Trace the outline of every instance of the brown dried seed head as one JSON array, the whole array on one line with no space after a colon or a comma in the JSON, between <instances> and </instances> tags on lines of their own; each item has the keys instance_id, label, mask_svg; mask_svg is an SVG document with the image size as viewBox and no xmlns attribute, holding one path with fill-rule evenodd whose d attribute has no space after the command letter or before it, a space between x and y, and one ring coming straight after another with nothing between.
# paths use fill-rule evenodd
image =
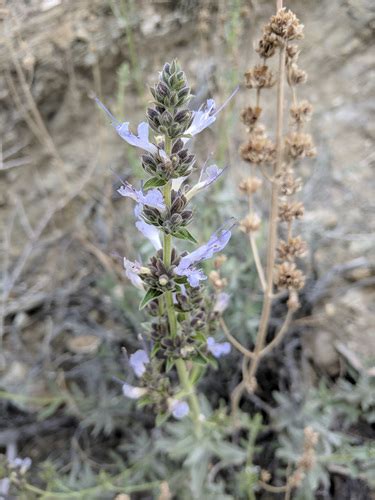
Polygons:
<instances>
[{"instance_id":1,"label":"brown dried seed head","mask_svg":"<svg viewBox=\"0 0 375 500\"><path fill-rule=\"evenodd\" d=\"M265 138L266 136L266 128L264 125L260 124L259 124L253 129L252 133L255 137L260 138Z\"/></svg>"},{"instance_id":2,"label":"brown dried seed head","mask_svg":"<svg viewBox=\"0 0 375 500\"><path fill-rule=\"evenodd\" d=\"M243 232L248 234L248 233L256 231L259 229L261 222L260 218L255 214L248 214L245 218L240 221L239 225L239 229Z\"/></svg>"},{"instance_id":3,"label":"brown dried seed head","mask_svg":"<svg viewBox=\"0 0 375 500\"><path fill-rule=\"evenodd\" d=\"M288 70L287 77L289 85L294 86L296 85L305 83L307 80L307 73L303 70L298 67L297 64L294 63L290 65Z\"/></svg>"},{"instance_id":4,"label":"brown dried seed head","mask_svg":"<svg viewBox=\"0 0 375 500\"><path fill-rule=\"evenodd\" d=\"M241 113L241 118L244 124L251 130L257 121L261 113L262 109L263 108L257 107L252 108L254 107L249 106L244 109Z\"/></svg>"},{"instance_id":5,"label":"brown dried seed head","mask_svg":"<svg viewBox=\"0 0 375 500\"><path fill-rule=\"evenodd\" d=\"M299 459L298 463L298 467L300 467L303 471L307 471L313 468L316 462L316 455L314 450L313 450L308 453L304 453L302 457Z\"/></svg>"},{"instance_id":6,"label":"brown dried seed head","mask_svg":"<svg viewBox=\"0 0 375 500\"><path fill-rule=\"evenodd\" d=\"M297 45L293 44L291 44L286 47L286 64L289 64L293 62L295 63L297 60L300 52Z\"/></svg>"},{"instance_id":7,"label":"brown dried seed head","mask_svg":"<svg viewBox=\"0 0 375 500\"><path fill-rule=\"evenodd\" d=\"M264 33L262 38L259 41L256 50L261 58L268 58L272 57L275 53L276 49L280 44L276 35L272 33Z\"/></svg>"},{"instance_id":8,"label":"brown dried seed head","mask_svg":"<svg viewBox=\"0 0 375 500\"><path fill-rule=\"evenodd\" d=\"M286 196L290 196L301 190L302 186L302 180L299 178L295 178L292 171L286 171L282 173L280 180L280 194Z\"/></svg>"},{"instance_id":9,"label":"brown dried seed head","mask_svg":"<svg viewBox=\"0 0 375 500\"><path fill-rule=\"evenodd\" d=\"M305 474L302 470L298 469L289 477L288 481L288 485L292 488L296 488L300 486L305 476Z\"/></svg>"},{"instance_id":10,"label":"brown dried seed head","mask_svg":"<svg viewBox=\"0 0 375 500\"><path fill-rule=\"evenodd\" d=\"M222 254L219 254L214 260L214 265L216 269L219 269L227 260L227 259L226 255Z\"/></svg>"},{"instance_id":11,"label":"brown dried seed head","mask_svg":"<svg viewBox=\"0 0 375 500\"><path fill-rule=\"evenodd\" d=\"M316 154L316 150L313 144L311 135L299 132L293 132L288 135L285 140L286 144L286 152L291 158L296 159L306 157L314 157Z\"/></svg>"},{"instance_id":12,"label":"brown dried seed head","mask_svg":"<svg viewBox=\"0 0 375 500\"><path fill-rule=\"evenodd\" d=\"M268 483L270 481L271 477L271 476L270 472L264 469L262 469L260 473L260 477L263 482Z\"/></svg>"},{"instance_id":13,"label":"brown dried seed head","mask_svg":"<svg viewBox=\"0 0 375 500\"><path fill-rule=\"evenodd\" d=\"M303 25L299 21L295 14L292 11L288 10L284 7L278 11L276 15L272 16L268 24L266 25L265 30L266 33L272 33L284 40L287 41L303 38Z\"/></svg>"},{"instance_id":14,"label":"brown dried seed head","mask_svg":"<svg viewBox=\"0 0 375 500\"><path fill-rule=\"evenodd\" d=\"M280 221L285 222L290 222L295 219L299 219L303 217L304 213L304 207L302 202L294 202L290 203L286 202L280 204L279 207L278 214Z\"/></svg>"},{"instance_id":15,"label":"brown dried seed head","mask_svg":"<svg viewBox=\"0 0 375 500\"><path fill-rule=\"evenodd\" d=\"M285 262L276 266L275 283L279 289L298 290L302 289L305 282L305 278L301 270L298 269L294 263Z\"/></svg>"},{"instance_id":16,"label":"brown dried seed head","mask_svg":"<svg viewBox=\"0 0 375 500\"><path fill-rule=\"evenodd\" d=\"M255 127L253 131L250 135L247 143L244 143L240 148L240 154L244 160L254 164L261 165L259 164L269 163L273 161L275 154L275 145L269 140L264 132L264 127Z\"/></svg>"},{"instance_id":17,"label":"brown dried seed head","mask_svg":"<svg viewBox=\"0 0 375 500\"><path fill-rule=\"evenodd\" d=\"M211 271L209 275L209 279L213 285L217 290L221 290L225 288L227 285L227 281L226 279L221 277L218 271L214 270L212 271Z\"/></svg>"},{"instance_id":18,"label":"brown dried seed head","mask_svg":"<svg viewBox=\"0 0 375 500\"><path fill-rule=\"evenodd\" d=\"M305 241L299 236L295 237L296 238L291 238L287 241L280 240L277 250L279 258L283 260L293 261L296 257L301 257L306 254L307 250L307 245Z\"/></svg>"},{"instance_id":19,"label":"brown dried seed head","mask_svg":"<svg viewBox=\"0 0 375 500\"><path fill-rule=\"evenodd\" d=\"M294 122L298 124L306 122L310 120L311 119L312 111L313 109L311 104L307 100L303 100L295 105L292 105L290 109L290 115Z\"/></svg>"},{"instance_id":20,"label":"brown dried seed head","mask_svg":"<svg viewBox=\"0 0 375 500\"><path fill-rule=\"evenodd\" d=\"M314 429L310 426L306 426L304 430L304 447L307 448L315 448L318 442L319 437L319 433L313 430Z\"/></svg>"},{"instance_id":21,"label":"brown dried seed head","mask_svg":"<svg viewBox=\"0 0 375 500\"><path fill-rule=\"evenodd\" d=\"M258 65L250 69L244 74L245 78L245 83L246 87L251 89L253 88L257 89L266 88L270 88L274 85L276 80L274 79L272 71L265 65Z\"/></svg>"},{"instance_id":22,"label":"brown dried seed head","mask_svg":"<svg viewBox=\"0 0 375 500\"><path fill-rule=\"evenodd\" d=\"M261 186L262 184L262 180L256 177L248 177L248 178L241 181L239 185L239 189L243 192L247 194L252 194L256 192Z\"/></svg>"}]
</instances>

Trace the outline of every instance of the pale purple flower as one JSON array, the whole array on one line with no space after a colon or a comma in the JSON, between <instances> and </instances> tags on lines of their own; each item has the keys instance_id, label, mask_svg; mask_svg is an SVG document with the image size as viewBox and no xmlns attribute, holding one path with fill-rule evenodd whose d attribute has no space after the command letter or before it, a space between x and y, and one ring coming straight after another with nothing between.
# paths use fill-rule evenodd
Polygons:
<instances>
[{"instance_id":1,"label":"pale purple flower","mask_svg":"<svg viewBox=\"0 0 375 500\"><path fill-rule=\"evenodd\" d=\"M202 105L198 110L193 112L193 119L190 127L186 130L185 135L194 136L202 131L216 121L217 116L222 109L226 106L239 89L239 86L234 91L223 104L220 108L216 109L216 105L214 99L209 99L206 101L206 105Z\"/></svg>"},{"instance_id":2,"label":"pale purple flower","mask_svg":"<svg viewBox=\"0 0 375 500\"><path fill-rule=\"evenodd\" d=\"M175 272L180 275L186 276L189 283L192 287L197 287L199 286L199 282L207 279L206 275L202 272L204 271L194 268L187 268L180 272Z\"/></svg>"},{"instance_id":3,"label":"pale purple flower","mask_svg":"<svg viewBox=\"0 0 375 500\"><path fill-rule=\"evenodd\" d=\"M139 275L141 270L141 265L138 261L133 262L124 257L123 261L125 270L125 273L128 278L134 286L142 290L144 289L142 280L141 279Z\"/></svg>"},{"instance_id":4,"label":"pale purple flower","mask_svg":"<svg viewBox=\"0 0 375 500\"><path fill-rule=\"evenodd\" d=\"M220 358L221 356L229 354L231 350L231 346L229 342L216 342L213 337L208 337L207 340L207 347L208 351L212 353L216 358Z\"/></svg>"},{"instance_id":5,"label":"pale purple flower","mask_svg":"<svg viewBox=\"0 0 375 500\"><path fill-rule=\"evenodd\" d=\"M194 251L181 258L181 259L178 265L175 269L175 273L180 276L186 276L189 282L192 287L197 287L200 281L206 278L203 272L195 268L194 265L210 258L216 253L221 251L227 244L231 236L231 230L234 224L232 220L226 223L213 234L207 243L198 248Z\"/></svg>"},{"instance_id":6,"label":"pale purple flower","mask_svg":"<svg viewBox=\"0 0 375 500\"><path fill-rule=\"evenodd\" d=\"M129 129L129 122L120 123L97 97L95 100L99 107L108 115L111 120L111 123L114 127L121 138L122 138L129 144L149 152L152 154L156 154L158 150L157 146L149 142L149 125L145 122L141 122L138 126L138 135L131 133Z\"/></svg>"},{"instance_id":7,"label":"pale purple flower","mask_svg":"<svg viewBox=\"0 0 375 500\"><path fill-rule=\"evenodd\" d=\"M131 184L127 182L123 182L123 186L122 186L116 191L122 196L131 198L138 203L142 205L147 205L151 207L156 208L160 210L165 210L165 205L162 193L156 188L148 190L145 194L140 190L136 190Z\"/></svg>"},{"instance_id":8,"label":"pale purple flower","mask_svg":"<svg viewBox=\"0 0 375 500\"><path fill-rule=\"evenodd\" d=\"M32 460L30 457L26 457L22 459L21 457L16 457L12 460L9 460L9 467L19 469L21 474L23 474L30 468L32 464Z\"/></svg>"},{"instance_id":9,"label":"pale purple flower","mask_svg":"<svg viewBox=\"0 0 375 500\"><path fill-rule=\"evenodd\" d=\"M156 250L162 249L162 246L160 238L159 231L156 227L146 223L141 217L141 212L142 206L141 204L137 204L134 210L135 215L138 220L135 225L140 232L149 240Z\"/></svg>"},{"instance_id":10,"label":"pale purple flower","mask_svg":"<svg viewBox=\"0 0 375 500\"><path fill-rule=\"evenodd\" d=\"M145 365L149 363L150 360L148 355L146 351L141 349L140 349L131 355L129 361L130 365L134 372L137 377L140 377L145 373L146 369Z\"/></svg>"},{"instance_id":11,"label":"pale purple flower","mask_svg":"<svg viewBox=\"0 0 375 500\"><path fill-rule=\"evenodd\" d=\"M177 191L179 191L180 188L183 183L187 178L189 176L183 176L185 177L180 177L173 179L172 180L172 190Z\"/></svg>"},{"instance_id":12,"label":"pale purple flower","mask_svg":"<svg viewBox=\"0 0 375 500\"><path fill-rule=\"evenodd\" d=\"M217 165L208 165L210 166L205 165L202 169L199 179L197 184L187 192L185 196L189 200L196 194L200 191L206 188L211 184L217 180L224 171L224 169L217 168Z\"/></svg>"},{"instance_id":13,"label":"pale purple flower","mask_svg":"<svg viewBox=\"0 0 375 500\"><path fill-rule=\"evenodd\" d=\"M175 400L171 403L170 408L171 412L174 418L180 420L187 416L189 412L189 407L188 403L184 401Z\"/></svg>"},{"instance_id":14,"label":"pale purple flower","mask_svg":"<svg viewBox=\"0 0 375 500\"><path fill-rule=\"evenodd\" d=\"M216 115L215 111L216 107L215 101L212 99L207 99L205 106L203 103L198 110L193 112L193 119L191 124L184 134L193 136L199 133L216 121Z\"/></svg>"},{"instance_id":15,"label":"pale purple flower","mask_svg":"<svg viewBox=\"0 0 375 500\"><path fill-rule=\"evenodd\" d=\"M131 399L138 399L147 393L147 389L145 388L137 387L124 383L122 387L123 395Z\"/></svg>"},{"instance_id":16,"label":"pale purple flower","mask_svg":"<svg viewBox=\"0 0 375 500\"><path fill-rule=\"evenodd\" d=\"M224 312L228 306L230 298L230 295L225 292L220 292L217 297L213 308L214 312L220 313L220 314Z\"/></svg>"}]
</instances>

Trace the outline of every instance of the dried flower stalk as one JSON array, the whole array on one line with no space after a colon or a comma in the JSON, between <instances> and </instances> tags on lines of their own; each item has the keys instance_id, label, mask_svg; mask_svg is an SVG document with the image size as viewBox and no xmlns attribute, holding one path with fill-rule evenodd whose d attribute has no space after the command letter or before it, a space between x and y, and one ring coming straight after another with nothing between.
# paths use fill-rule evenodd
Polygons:
<instances>
[{"instance_id":1,"label":"dried flower stalk","mask_svg":"<svg viewBox=\"0 0 375 500\"><path fill-rule=\"evenodd\" d=\"M283 8L282 1L277 1L277 12L264 27L263 34L256 49L261 59L261 63L245 72L245 86L256 91L256 102L243 110L241 118L247 128L248 140L239 148L242 159L250 164L251 175L240 182L239 189L248 196L248 213L240 223L240 229L248 235L264 297L260 321L254 350L250 351L239 343L229 331L223 319L221 324L228 339L245 357L243 368L243 379L232 393L232 410L236 413L241 398L245 390L252 393L256 388L256 374L261 358L272 350L282 339L289 327L293 314L299 307L298 293L303 288L305 280L303 273L297 266L296 259L306 254L307 247L300 235L293 235L293 223L304 216L304 205L294 198L301 188L301 180L296 176L295 169L301 159L313 157L316 151L310 135L304 132L304 126L311 116L312 108L307 100L298 101L296 87L306 81L308 74L297 66L299 52L298 47L294 42L303 38L303 26L292 11ZM260 178L256 176L256 171L260 172L264 179L271 184L271 195L268 226L267 254L265 271L261 262L255 235L262 222L254 208L254 195L261 187L262 183ZM288 310L281 328L269 344L265 346L273 300L278 296L274 291L274 287L279 291L286 291L289 296L287 303ZM275 142L270 139L264 125L259 121L262 115L261 94L274 86L277 86L277 100ZM290 89L292 100L289 112L290 121L288 132L283 132L286 83ZM278 55L278 68L276 76L269 65L269 60ZM281 229L287 234L280 241L278 235Z\"/></svg>"}]
</instances>

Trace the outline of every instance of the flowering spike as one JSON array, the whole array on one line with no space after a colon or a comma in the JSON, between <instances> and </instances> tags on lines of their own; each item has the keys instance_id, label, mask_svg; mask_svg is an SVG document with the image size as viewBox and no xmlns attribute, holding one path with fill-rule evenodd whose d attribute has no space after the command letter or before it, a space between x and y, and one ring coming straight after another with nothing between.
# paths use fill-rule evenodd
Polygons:
<instances>
[{"instance_id":1,"label":"flowering spike","mask_svg":"<svg viewBox=\"0 0 375 500\"><path fill-rule=\"evenodd\" d=\"M136 202L134 210L136 227L152 244L157 251L150 259L146 268L141 263L124 258L125 273L133 285L145 291L139 307L152 315L153 319L147 326L148 345L153 345L150 353L141 335L144 346L131 355L128 362L136 377L142 379L139 387L121 382L124 396L133 399L143 398L142 403L154 405L162 414L169 414L178 419L182 419L191 411L194 422L199 422L201 417L199 403L185 366L185 360L194 363L208 351L219 357L229 351L226 344L215 343L213 339L206 341L204 331L212 331L218 316L226 307L228 300L224 292L215 304L209 307L200 285L207 277L198 265L223 249L230 239L233 220L228 221L213 234L205 244L188 253L179 254L174 245L174 238L196 243L195 238L187 228L193 217L193 211L188 205L195 194L206 188L223 174L224 170L213 164L203 166L198 181L191 189L182 185L196 167L196 161L187 144L188 139L214 123L219 113L239 89L233 92L221 107L217 108L214 100L210 99L195 112L187 108L191 95L187 80L177 61L165 64L156 83L151 89L153 102L147 110L147 122L140 122L136 135L129 131L129 122L120 123L100 101L95 100L109 117L118 134L128 143L143 150L141 161L143 170L150 175L139 190L123 180L118 192L121 196L128 197ZM170 397L173 392L171 383L174 378L167 374L175 365L179 374L182 392L188 396L190 403ZM150 128L156 134L149 140Z\"/></svg>"}]
</instances>

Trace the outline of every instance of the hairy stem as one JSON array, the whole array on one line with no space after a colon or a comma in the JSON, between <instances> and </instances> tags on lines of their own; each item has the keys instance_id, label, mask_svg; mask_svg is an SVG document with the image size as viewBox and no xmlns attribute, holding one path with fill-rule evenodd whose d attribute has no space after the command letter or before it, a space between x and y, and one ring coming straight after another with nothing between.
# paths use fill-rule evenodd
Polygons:
<instances>
[{"instance_id":1,"label":"hairy stem","mask_svg":"<svg viewBox=\"0 0 375 500\"><path fill-rule=\"evenodd\" d=\"M190 406L197 435L200 430L200 408L198 399L196 395L194 386L191 384L186 364L183 359L178 359L176 362L177 371L181 385L189 398ZM171 337L176 337L178 332L177 329L177 319L174 307L172 292L169 291L165 293L165 302L169 325L170 333ZM172 236L168 234L164 234L163 249L163 262L168 268L171 264L172 240ZM171 194L172 184L170 180L164 187L164 199L167 210L171 205ZM165 150L167 154L170 154L171 146L171 139L165 136Z\"/></svg>"}]
</instances>

